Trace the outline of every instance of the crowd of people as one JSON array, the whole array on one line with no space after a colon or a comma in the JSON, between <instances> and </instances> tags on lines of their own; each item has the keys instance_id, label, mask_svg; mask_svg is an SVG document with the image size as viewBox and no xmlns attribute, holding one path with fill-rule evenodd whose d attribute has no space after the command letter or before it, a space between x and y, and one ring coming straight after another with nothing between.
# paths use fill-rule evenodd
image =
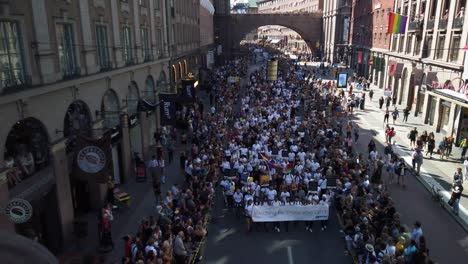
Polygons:
<instances>
[{"instance_id":1,"label":"crowd of people","mask_svg":"<svg viewBox=\"0 0 468 264\"><path fill-rule=\"evenodd\" d=\"M143 263L147 264L160 263L191 263L202 256L199 251L201 242L207 234L207 226L218 177L220 163L224 155L223 148L227 142L232 132L229 127L235 115L232 107L235 103L239 90L239 83L228 83L229 76L244 76L248 65L248 58L238 58L219 68L214 73L214 87L209 91L216 107L215 114L203 110L203 102L199 97L190 104L181 106L176 115L179 121L183 121L185 125L184 129L180 132L175 128L164 127L155 133L156 150L147 165L153 188L157 205L155 214L142 219L138 229L135 235L128 235L123 238L125 241L124 256L121 263ZM185 176L185 181L175 183L163 194L163 190L170 173L166 169L165 162L172 163L176 144L180 147L180 173ZM111 214L111 210L106 210L105 214Z\"/></svg>"},{"instance_id":2,"label":"crowd of people","mask_svg":"<svg viewBox=\"0 0 468 264\"><path fill-rule=\"evenodd\" d=\"M249 57L233 59L225 66L217 69L213 74L214 84L210 92L210 111L203 111L201 99L183 108L178 115L189 123L186 132L176 133L168 128L161 131L161 138L167 139L163 145L179 143L184 149L180 156L181 173L185 176L185 182L173 185L163 196L161 185L165 171L155 165L168 157L155 157L153 163L154 170L153 181L159 183L154 193L158 204L156 214L142 220L135 236L125 236L125 257L122 263L187 263L193 256L200 241L207 235L207 220L218 182L227 207L234 208L238 216L245 215L248 233L255 225L251 217L253 206L258 205L280 206L286 204L310 206L317 204L335 207L343 226L347 252L353 255L359 263L427 263L428 251L420 222L416 222L412 232L403 225L386 188L387 184L382 177L385 166L384 158L379 155L374 144L369 146L368 153L363 153L354 148L359 138L359 129L343 112L348 101L345 93L340 93L333 82L324 82L311 71L305 68L301 69L307 78L297 78L298 66L284 58L280 59L280 69L277 81L267 81L265 67L260 66L247 77L249 82L230 81L232 76L245 77L249 63ZM289 222L262 225L265 231L288 231ZM405 168L400 165L402 161L394 161L398 181L403 183ZM303 223L295 222L294 226L313 232L314 221ZM327 221L319 221L323 232L327 227Z\"/></svg>"}]
</instances>

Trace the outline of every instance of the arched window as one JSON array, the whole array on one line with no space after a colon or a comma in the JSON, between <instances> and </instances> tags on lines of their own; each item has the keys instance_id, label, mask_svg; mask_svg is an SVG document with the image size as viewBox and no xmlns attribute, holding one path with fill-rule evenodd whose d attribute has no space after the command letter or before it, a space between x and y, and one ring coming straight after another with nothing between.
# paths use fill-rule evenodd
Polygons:
<instances>
[{"instance_id":1,"label":"arched window","mask_svg":"<svg viewBox=\"0 0 468 264\"><path fill-rule=\"evenodd\" d=\"M139 91L136 83L135 82L131 82L131 83L129 86L129 90L127 96L127 112L129 115L130 116L135 115L137 112L139 96Z\"/></svg>"},{"instance_id":2,"label":"arched window","mask_svg":"<svg viewBox=\"0 0 468 264\"><path fill-rule=\"evenodd\" d=\"M146 84L145 97L145 98L148 102L155 103L156 97L155 86L154 81L152 76L148 76L145 83Z\"/></svg>"},{"instance_id":3,"label":"arched window","mask_svg":"<svg viewBox=\"0 0 468 264\"><path fill-rule=\"evenodd\" d=\"M112 90L107 90L103 97L101 105L101 116L104 120L104 127L107 128L113 128L119 125L119 114L120 106L118 97L116 93Z\"/></svg>"},{"instance_id":4,"label":"arched window","mask_svg":"<svg viewBox=\"0 0 468 264\"><path fill-rule=\"evenodd\" d=\"M10 189L23 180L31 176L37 171L44 168L49 165L50 161L49 150L49 143L47 131L41 122L34 118L26 118L16 123L11 129L6 139L4 158L8 170L7 173L8 185Z\"/></svg>"},{"instance_id":5,"label":"arched window","mask_svg":"<svg viewBox=\"0 0 468 264\"><path fill-rule=\"evenodd\" d=\"M82 101L76 101L70 104L65 115L64 121L64 125L63 134L67 139L66 143L67 147L66 149L68 153L74 150L76 143L76 137L79 135L90 137L91 135L91 126L92 122L91 117L88 106Z\"/></svg>"}]
</instances>

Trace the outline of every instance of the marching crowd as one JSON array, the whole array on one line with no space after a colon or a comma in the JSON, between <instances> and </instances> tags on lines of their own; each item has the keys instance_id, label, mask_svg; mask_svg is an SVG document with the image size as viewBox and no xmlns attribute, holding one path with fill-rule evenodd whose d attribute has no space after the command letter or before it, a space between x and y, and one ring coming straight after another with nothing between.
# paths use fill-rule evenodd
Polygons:
<instances>
[{"instance_id":1,"label":"marching crowd","mask_svg":"<svg viewBox=\"0 0 468 264\"><path fill-rule=\"evenodd\" d=\"M359 138L354 124L341 113L348 101L344 93L337 92L333 82L323 82L311 74L304 82L297 79L295 66L288 64L276 82L266 81L264 69L250 75L250 81L247 91L242 97L238 117L234 122L235 132L231 141L224 149L224 157L221 167L225 178L220 182L227 206L235 208L238 215L244 210L247 221L247 230L251 231L252 223L251 214L253 206L257 204L276 206L283 204L334 204L342 221L347 250L361 263L425 263L429 261L427 246L420 222L416 222L412 232L403 225L386 188L387 183L382 179L384 168L388 167L374 147L370 147L368 153L357 153L353 145ZM399 176L398 181L404 184L405 169L402 160L396 161ZM264 225L265 231L274 230L278 232L282 229L279 223L272 223L272 229ZM312 222L306 222L305 229L312 232ZM322 230L326 230L326 222L322 223ZM287 230L289 223L285 222L283 227ZM342 133L346 127L346 134Z\"/></svg>"},{"instance_id":2,"label":"marching crowd","mask_svg":"<svg viewBox=\"0 0 468 264\"><path fill-rule=\"evenodd\" d=\"M342 222L347 251L355 257L359 263L428 263L428 251L420 222L416 222L411 232L404 227L390 197L382 176L385 163L374 147L369 147L369 153L359 153L355 146L359 138L359 129L342 113L348 101L345 94L337 92L334 82L324 82L306 69L301 70L308 77L298 78L298 66L284 59L280 61L281 68L276 81L266 81L266 68L260 68L248 76L248 84L243 88L240 82L231 82L229 76L244 77L250 62L246 57L230 61L226 66L218 68L213 75L214 85L210 95L211 111L203 111L202 101L198 100L180 110L178 116L187 121L187 131L178 136L173 130L164 129L160 136L172 144L178 140L185 150L180 156L181 173L185 174L185 182L173 185L166 193L162 194L163 174L168 178L168 173L153 164L153 183L158 204L156 215L143 219L136 234L125 236L125 257L122 263L188 263L197 250L197 246L207 234L208 216L215 193L216 183L220 185L227 206L235 209L238 216L245 213L248 232L255 225L251 218L254 205L280 206L286 204L313 206L317 204L334 205ZM264 229L279 232L288 230L288 222L276 223L262 225ZM312 232L314 221L305 222L305 230ZM322 231L326 230L328 221L320 221ZM156 161L167 158L161 156L152 159ZM403 168L399 180L403 181L404 172ZM302 224L295 222L296 227Z\"/></svg>"}]
</instances>

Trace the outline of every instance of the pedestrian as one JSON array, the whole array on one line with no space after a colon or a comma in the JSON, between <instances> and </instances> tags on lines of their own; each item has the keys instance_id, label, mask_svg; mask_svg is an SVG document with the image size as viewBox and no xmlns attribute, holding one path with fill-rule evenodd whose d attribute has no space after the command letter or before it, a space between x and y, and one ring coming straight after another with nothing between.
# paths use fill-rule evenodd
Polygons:
<instances>
[{"instance_id":1,"label":"pedestrian","mask_svg":"<svg viewBox=\"0 0 468 264\"><path fill-rule=\"evenodd\" d=\"M374 96L374 91L371 89L369 92L369 97L371 102L372 102L373 94Z\"/></svg>"},{"instance_id":2,"label":"pedestrian","mask_svg":"<svg viewBox=\"0 0 468 264\"><path fill-rule=\"evenodd\" d=\"M354 141L356 145L359 138L359 130L357 126L356 125L353 129L354 137Z\"/></svg>"},{"instance_id":3,"label":"pedestrian","mask_svg":"<svg viewBox=\"0 0 468 264\"><path fill-rule=\"evenodd\" d=\"M397 176L398 174L397 183L399 185L401 183L404 189L406 187L405 184L405 179L404 181L406 171L406 167L405 162L403 158L400 158L398 162L397 163Z\"/></svg>"},{"instance_id":4,"label":"pedestrian","mask_svg":"<svg viewBox=\"0 0 468 264\"><path fill-rule=\"evenodd\" d=\"M387 164L387 170L389 177L388 185L393 184L394 179L396 171L396 159L390 159L388 163Z\"/></svg>"},{"instance_id":5,"label":"pedestrian","mask_svg":"<svg viewBox=\"0 0 468 264\"><path fill-rule=\"evenodd\" d=\"M447 137L446 142L446 156L447 158L451 155L454 139L452 135L451 135Z\"/></svg>"},{"instance_id":6,"label":"pedestrian","mask_svg":"<svg viewBox=\"0 0 468 264\"><path fill-rule=\"evenodd\" d=\"M433 152L435 148L435 140L433 136L429 136L428 138L427 145L427 150L426 155L430 154L430 159L432 159Z\"/></svg>"},{"instance_id":7,"label":"pedestrian","mask_svg":"<svg viewBox=\"0 0 468 264\"><path fill-rule=\"evenodd\" d=\"M459 212L459 204L462 193L464 188L460 182L458 182L453 185L452 190L451 198L449 199L448 203L452 208L453 213L458 216Z\"/></svg>"},{"instance_id":8,"label":"pedestrian","mask_svg":"<svg viewBox=\"0 0 468 264\"><path fill-rule=\"evenodd\" d=\"M393 150L392 145L387 142L387 144L384 149L385 161L386 162L390 162L392 158L393 152Z\"/></svg>"},{"instance_id":9,"label":"pedestrian","mask_svg":"<svg viewBox=\"0 0 468 264\"><path fill-rule=\"evenodd\" d=\"M410 238L410 240L416 242L414 243L419 244L420 238L423 234L422 225L419 221L416 221L414 224L414 225Z\"/></svg>"},{"instance_id":10,"label":"pedestrian","mask_svg":"<svg viewBox=\"0 0 468 264\"><path fill-rule=\"evenodd\" d=\"M253 200L249 199L251 200L247 200L247 204L245 206L245 212L246 220L247 232L250 232L251 230L253 221L252 220L253 206L254 208L253 201Z\"/></svg>"},{"instance_id":11,"label":"pedestrian","mask_svg":"<svg viewBox=\"0 0 468 264\"><path fill-rule=\"evenodd\" d=\"M174 251L175 263L178 264L187 264L188 252L185 246L184 241L185 236L184 231L179 231L174 241Z\"/></svg>"},{"instance_id":12,"label":"pedestrian","mask_svg":"<svg viewBox=\"0 0 468 264\"><path fill-rule=\"evenodd\" d=\"M423 155L420 149L415 149L412 154L412 162L413 170L415 170L417 175L421 174L420 173L420 168L423 163Z\"/></svg>"},{"instance_id":13,"label":"pedestrian","mask_svg":"<svg viewBox=\"0 0 468 264\"><path fill-rule=\"evenodd\" d=\"M460 146L461 150L462 148L461 156L461 160L465 159L466 153L468 149L468 139L466 138L465 138L461 141Z\"/></svg>"},{"instance_id":14,"label":"pedestrian","mask_svg":"<svg viewBox=\"0 0 468 264\"><path fill-rule=\"evenodd\" d=\"M379 99L379 109L382 109L384 102L385 101L383 96L382 95Z\"/></svg>"},{"instance_id":15,"label":"pedestrian","mask_svg":"<svg viewBox=\"0 0 468 264\"><path fill-rule=\"evenodd\" d=\"M395 106L396 105L397 97L395 94L392 99L392 106Z\"/></svg>"},{"instance_id":16,"label":"pedestrian","mask_svg":"<svg viewBox=\"0 0 468 264\"><path fill-rule=\"evenodd\" d=\"M161 155L157 163L158 165L158 170L160 174L160 177L162 184L165 184L166 180L165 160L164 161L163 155Z\"/></svg>"},{"instance_id":17,"label":"pedestrian","mask_svg":"<svg viewBox=\"0 0 468 264\"><path fill-rule=\"evenodd\" d=\"M388 110L386 110L384 117L384 124L389 122L389 116L390 114Z\"/></svg>"},{"instance_id":18,"label":"pedestrian","mask_svg":"<svg viewBox=\"0 0 468 264\"><path fill-rule=\"evenodd\" d=\"M394 126L395 124L395 123L397 119L399 116L399 112L396 106L394 110L392 113L393 121Z\"/></svg>"},{"instance_id":19,"label":"pedestrian","mask_svg":"<svg viewBox=\"0 0 468 264\"><path fill-rule=\"evenodd\" d=\"M457 168L457 170L454 174L453 178L453 182L454 184L459 182L459 183L463 184L464 176L463 178L462 168Z\"/></svg>"},{"instance_id":20,"label":"pedestrian","mask_svg":"<svg viewBox=\"0 0 468 264\"><path fill-rule=\"evenodd\" d=\"M466 158L465 159L465 160L463 164L464 172L464 180L467 181L468 181L468 157Z\"/></svg>"},{"instance_id":21,"label":"pedestrian","mask_svg":"<svg viewBox=\"0 0 468 264\"><path fill-rule=\"evenodd\" d=\"M392 139L396 134L395 129L394 131L394 127L391 128L391 129L387 131L388 144L392 144Z\"/></svg>"},{"instance_id":22,"label":"pedestrian","mask_svg":"<svg viewBox=\"0 0 468 264\"><path fill-rule=\"evenodd\" d=\"M390 96L387 96L386 101L386 108L388 109L390 106L391 100Z\"/></svg>"},{"instance_id":23,"label":"pedestrian","mask_svg":"<svg viewBox=\"0 0 468 264\"><path fill-rule=\"evenodd\" d=\"M418 133L417 129L415 126L414 129L409 132L408 137L410 140L410 147L414 147L415 149L416 145L416 140Z\"/></svg>"},{"instance_id":24,"label":"pedestrian","mask_svg":"<svg viewBox=\"0 0 468 264\"><path fill-rule=\"evenodd\" d=\"M427 131L423 131L422 135L420 136L421 138L421 140L423 144L423 149L426 149L428 138L428 136Z\"/></svg>"},{"instance_id":25,"label":"pedestrian","mask_svg":"<svg viewBox=\"0 0 468 264\"><path fill-rule=\"evenodd\" d=\"M149 173L151 177L151 178L154 182L158 176L159 176L157 172L158 164L158 162L155 155L152 155L152 156L149 162L148 163L148 167Z\"/></svg>"},{"instance_id":26,"label":"pedestrian","mask_svg":"<svg viewBox=\"0 0 468 264\"><path fill-rule=\"evenodd\" d=\"M407 123L406 122L408 121L408 117L410 113L409 109L410 108L406 107L405 108L403 111L403 122Z\"/></svg>"},{"instance_id":27,"label":"pedestrian","mask_svg":"<svg viewBox=\"0 0 468 264\"><path fill-rule=\"evenodd\" d=\"M173 162L174 150L174 144L172 140L170 140L167 145L168 161L169 165L170 164Z\"/></svg>"},{"instance_id":28,"label":"pedestrian","mask_svg":"<svg viewBox=\"0 0 468 264\"><path fill-rule=\"evenodd\" d=\"M440 142L438 148L439 146L439 149L440 159L443 160L446 152L446 137L444 137Z\"/></svg>"}]
</instances>

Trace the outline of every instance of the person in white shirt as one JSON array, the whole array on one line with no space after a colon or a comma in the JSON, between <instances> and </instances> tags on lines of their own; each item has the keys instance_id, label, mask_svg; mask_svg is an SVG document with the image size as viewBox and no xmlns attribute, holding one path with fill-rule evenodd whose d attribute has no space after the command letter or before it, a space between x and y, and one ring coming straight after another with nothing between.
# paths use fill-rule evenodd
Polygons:
<instances>
[{"instance_id":1,"label":"person in white shirt","mask_svg":"<svg viewBox=\"0 0 468 264\"><path fill-rule=\"evenodd\" d=\"M166 180L165 165L165 160L161 157L158 161L158 167L160 172L161 178L162 183L164 184Z\"/></svg>"},{"instance_id":2,"label":"person in white shirt","mask_svg":"<svg viewBox=\"0 0 468 264\"><path fill-rule=\"evenodd\" d=\"M270 202L272 202L275 198L277 196L277 192L276 189L273 188L273 186L270 186L268 190L267 188L266 195L267 197Z\"/></svg>"},{"instance_id":3,"label":"person in white shirt","mask_svg":"<svg viewBox=\"0 0 468 264\"><path fill-rule=\"evenodd\" d=\"M153 180L154 180L157 175L158 162L155 156L153 155L151 159L148 163L148 167L150 174L151 175Z\"/></svg>"},{"instance_id":4,"label":"person in white shirt","mask_svg":"<svg viewBox=\"0 0 468 264\"><path fill-rule=\"evenodd\" d=\"M242 194L240 189L237 189L235 193L233 195L235 211L237 217L241 216L240 215L240 209L242 208L243 194Z\"/></svg>"},{"instance_id":5,"label":"person in white shirt","mask_svg":"<svg viewBox=\"0 0 468 264\"><path fill-rule=\"evenodd\" d=\"M285 181L286 186L290 186L291 185L294 178L293 177L291 173L287 173L289 174L285 174L283 177L284 183Z\"/></svg>"},{"instance_id":6,"label":"person in white shirt","mask_svg":"<svg viewBox=\"0 0 468 264\"><path fill-rule=\"evenodd\" d=\"M318 182L319 192L321 195L325 193L327 189L327 180L325 176L322 176L319 180Z\"/></svg>"},{"instance_id":7,"label":"person in white shirt","mask_svg":"<svg viewBox=\"0 0 468 264\"><path fill-rule=\"evenodd\" d=\"M319 203L321 205L329 207L328 197L325 193L324 195L323 193L322 198ZM323 231L327 228L328 220L322 220L321 223L322 228L320 229Z\"/></svg>"},{"instance_id":8,"label":"person in white shirt","mask_svg":"<svg viewBox=\"0 0 468 264\"><path fill-rule=\"evenodd\" d=\"M252 223L252 215L254 206L253 201L254 200L246 200L245 211L246 218L247 232L249 232L251 231Z\"/></svg>"},{"instance_id":9,"label":"person in white shirt","mask_svg":"<svg viewBox=\"0 0 468 264\"><path fill-rule=\"evenodd\" d=\"M286 201L290 198L290 194L285 187L280 194L281 201L284 203L286 203Z\"/></svg>"},{"instance_id":10,"label":"person in white shirt","mask_svg":"<svg viewBox=\"0 0 468 264\"><path fill-rule=\"evenodd\" d=\"M277 196L274 200L274 201L271 202L271 206L276 207L278 207L282 205L282 203L278 200ZM280 223L278 222L273 222L274 229L279 233L280 231Z\"/></svg>"},{"instance_id":11,"label":"person in white shirt","mask_svg":"<svg viewBox=\"0 0 468 264\"><path fill-rule=\"evenodd\" d=\"M288 161L291 162L289 163L294 162L295 157L295 153L293 152L289 152L288 155Z\"/></svg>"}]
</instances>

